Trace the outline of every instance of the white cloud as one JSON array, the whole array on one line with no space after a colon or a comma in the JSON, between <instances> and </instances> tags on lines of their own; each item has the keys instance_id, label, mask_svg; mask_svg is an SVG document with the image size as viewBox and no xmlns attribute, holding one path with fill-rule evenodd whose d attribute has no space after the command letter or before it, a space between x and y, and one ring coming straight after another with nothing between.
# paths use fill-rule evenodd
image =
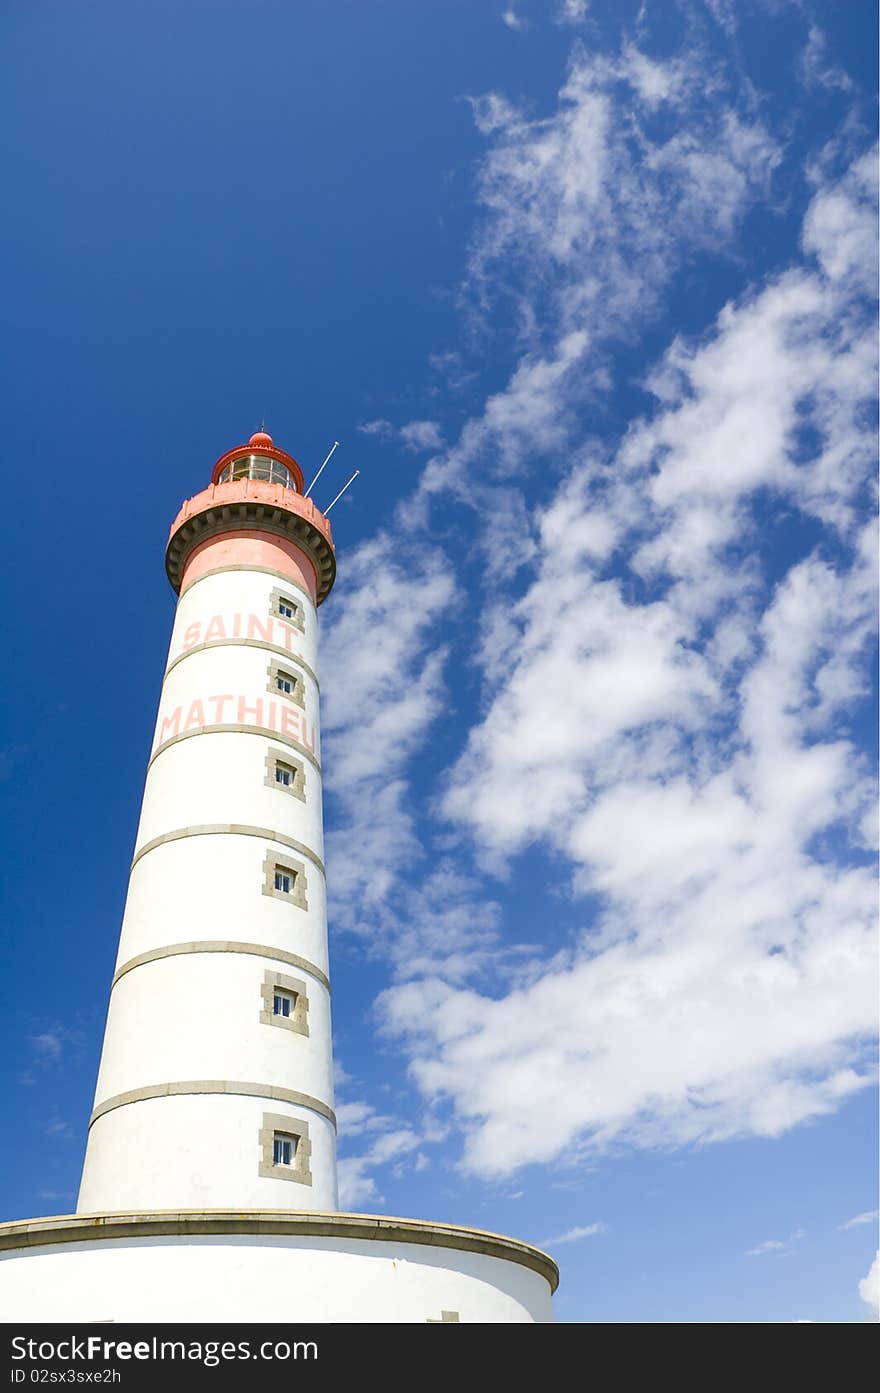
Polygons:
<instances>
[{"instance_id":1,"label":"white cloud","mask_svg":"<svg viewBox=\"0 0 880 1393\"><path fill-rule=\"evenodd\" d=\"M800 65L802 78L808 87L820 86L830 90L849 92L853 87L852 81L848 75L840 66L829 59L827 40L824 33L818 25L812 23L809 29L807 43L802 54Z\"/></svg>"},{"instance_id":2,"label":"white cloud","mask_svg":"<svg viewBox=\"0 0 880 1393\"><path fill-rule=\"evenodd\" d=\"M455 591L451 569L440 555L423 547L409 557L386 536L381 536L350 554L329 621L322 635L322 665L325 684L323 753L328 785L338 809L327 843L326 858L330 869L331 909L335 925L365 932L391 896L397 874L421 855L409 807L408 786L401 773L408 757L420 745L442 702L444 648L437 638Z\"/></svg>"},{"instance_id":3,"label":"white cloud","mask_svg":"<svg viewBox=\"0 0 880 1393\"><path fill-rule=\"evenodd\" d=\"M361 423L358 427L359 432L368 436L375 436L381 439L390 438L393 436L395 429L391 422L383 418L378 418L367 422Z\"/></svg>"},{"instance_id":4,"label":"white cloud","mask_svg":"<svg viewBox=\"0 0 880 1393\"><path fill-rule=\"evenodd\" d=\"M449 1099L466 1134L464 1166L483 1175L502 1175L530 1162L569 1160L619 1141L645 1146L714 1141L737 1135L775 1136L803 1120L831 1112L873 1077L867 1058L877 1019L870 967L876 953L873 876L864 863L862 829L873 791L846 724L866 688L863 657L874 630L874 536L857 525L873 470L874 341L861 291L869 165L861 159L839 183L818 189L804 224L807 261L723 311L712 334L699 343L675 342L650 380L658 411L634 425L612 462L584 454L541 518L535 579L501 619L496 599L483 651L489 666L489 699L446 788L444 810L481 848L488 866L541 841L572 866L571 892L597 897L601 912L576 945L505 996L493 997L431 974L388 990L381 1003L387 1028L407 1041L415 1080L430 1100ZM779 557L755 524L754 510L768 497L814 520L821 539L767 580ZM572 388L562 373L554 390L570 401Z\"/></svg>"},{"instance_id":5,"label":"white cloud","mask_svg":"<svg viewBox=\"0 0 880 1393\"><path fill-rule=\"evenodd\" d=\"M853 163L842 179L818 190L805 219L803 241L805 249L816 256L825 274L832 282L851 283L871 294L874 288L876 251L876 150L867 152Z\"/></svg>"},{"instance_id":6,"label":"white cloud","mask_svg":"<svg viewBox=\"0 0 880 1393\"><path fill-rule=\"evenodd\" d=\"M327 689L324 699L325 759L332 772L333 791L345 800L367 781L381 777L384 786L404 762L438 712L442 691L443 644L437 641L456 590L451 568L440 554L422 547L408 556L384 534L348 555L333 610L322 636L322 663Z\"/></svg>"},{"instance_id":7,"label":"white cloud","mask_svg":"<svg viewBox=\"0 0 880 1393\"><path fill-rule=\"evenodd\" d=\"M60 1030L48 1029L39 1034L29 1037L32 1048L39 1057L46 1060L56 1060L61 1056L63 1049L63 1043Z\"/></svg>"},{"instance_id":8,"label":"white cloud","mask_svg":"<svg viewBox=\"0 0 880 1393\"><path fill-rule=\"evenodd\" d=\"M349 556L322 642L322 669L325 686L323 751L329 796L337 806L326 848L333 926L361 933L406 976L439 970L455 982L485 963L496 944L498 908L478 890L475 903L473 883L447 855L435 851L425 871L426 853L417 834L405 766L441 712L445 696L443 635L448 631L450 614L457 601L453 569L435 549L392 541L384 534ZM421 878L409 883L403 873L414 866L422 869Z\"/></svg>"},{"instance_id":9,"label":"white cloud","mask_svg":"<svg viewBox=\"0 0 880 1393\"><path fill-rule=\"evenodd\" d=\"M874 1319L880 1320L880 1250L879 1250L866 1276L859 1283L858 1289L860 1298L871 1308Z\"/></svg>"},{"instance_id":10,"label":"white cloud","mask_svg":"<svg viewBox=\"0 0 880 1393\"><path fill-rule=\"evenodd\" d=\"M337 1103L336 1110L339 1137L345 1138L371 1131L381 1130L392 1125L390 1119L377 1113L371 1104L361 1100Z\"/></svg>"},{"instance_id":11,"label":"white cloud","mask_svg":"<svg viewBox=\"0 0 880 1393\"><path fill-rule=\"evenodd\" d=\"M505 382L423 472L418 498L397 513L411 544L429 521L432 497L452 491L479 510L486 605L474 643L485 681L483 710L442 790L442 810L491 870L536 846L557 857L559 893L585 902L580 934L558 942L546 914L546 958L502 945L499 915L450 853L423 873L404 769L441 706L442 685L419 614L431 589L415 574L415 627L389 612L403 756L391 741L399 720L374 721L369 742L343 714L336 735L352 821L337 837L349 923L372 923L393 957L398 980L379 1000L380 1019L408 1050L413 1077L432 1107L447 1103L465 1135L463 1167L497 1177L530 1163L569 1162L612 1145L689 1145L748 1135L771 1136L835 1109L869 1082L876 1021L870 967L875 951L873 880L863 856L871 786L848 724L866 690L864 655L874 626L873 535L861 525L873 471L874 328L864 298L874 249L873 157L864 156L836 181L821 164L797 263L728 303L706 335L675 340L645 383L655 402L611 453L584 440L584 408L607 389L607 346L632 341L688 257L733 253L745 213L769 194L781 149L700 48L662 63L631 43L613 60L576 50L554 114L528 117L497 92L472 102L475 122L490 144L478 178L485 218L471 249L468 288L484 317L504 299L515 315L517 356ZM537 460L560 480L547 507L525 506ZM477 991L472 976L492 967L496 982ZM715 0L718 23L733 25L733 8ZM785 516L810 524L792 544Z\"/></svg>"},{"instance_id":12,"label":"white cloud","mask_svg":"<svg viewBox=\"0 0 880 1393\"><path fill-rule=\"evenodd\" d=\"M414 451L433 451L441 449L443 444L442 434L436 421L428 420L416 420L406 424L399 429L399 436L406 447Z\"/></svg>"},{"instance_id":13,"label":"white cloud","mask_svg":"<svg viewBox=\"0 0 880 1393\"><path fill-rule=\"evenodd\" d=\"M522 31L525 27L525 21L513 9L508 9L502 12L501 17L504 24L509 28L515 31Z\"/></svg>"},{"instance_id":14,"label":"white cloud","mask_svg":"<svg viewBox=\"0 0 880 1393\"><path fill-rule=\"evenodd\" d=\"M524 325L558 321L569 332L586 330L593 339L623 334L655 304L671 273L695 241L722 249L747 205L764 191L780 154L764 127L739 115L725 99L721 81L702 52L662 63L628 44L617 61L576 51L554 115L528 120L496 92L472 103L479 128L494 139L480 173L479 194L488 216L472 248L472 283L488 296L487 272L503 266L500 284L519 299ZM643 129L641 112L687 92L698 114L688 134L651 141ZM509 273L515 264L520 278L514 290ZM550 293L544 302L537 293L542 282ZM549 322L541 311L554 310Z\"/></svg>"},{"instance_id":15,"label":"white cloud","mask_svg":"<svg viewBox=\"0 0 880 1393\"><path fill-rule=\"evenodd\" d=\"M440 450L443 445L443 439L438 423L429 419L414 420L398 427L382 417L362 424L358 428L360 433L390 442L397 441L410 452L422 452Z\"/></svg>"},{"instance_id":16,"label":"white cloud","mask_svg":"<svg viewBox=\"0 0 880 1393\"><path fill-rule=\"evenodd\" d=\"M619 736L640 731L638 757L643 769L646 753L668 773L669 745L705 719L708 707L730 698L717 680L754 652L755 620L750 596L759 577L729 552L749 525L744 511L757 489L775 488L806 511L849 531L873 459L873 437L866 411L872 388L873 346L867 323L849 313L846 333L829 342L829 331L847 302L817 277L793 272L744 305L724 309L714 338L695 349L676 342L651 380L664 410L631 430L612 474L589 464L573 473L541 520L542 562L537 581L508 615L507 637L516 657L505 685L457 772L446 803L450 814L475 826L490 844L511 849L590 799L585 766L603 754L620 762ZM765 614L768 635L784 645L800 634L803 664L823 652L810 698L814 725L860 693L859 657L874 624L869 536L857 545L851 572L836 571L817 557L794 568L778 598L779 620ZM627 535L630 562L636 574L678 581L663 600L633 605L619 579L598 579L597 568ZM758 736L757 724L775 709L756 688L764 669L757 669L742 694L751 699L743 734ZM713 646L701 654L695 644L698 624L718 622ZM821 442L806 458L799 449L798 432L810 426ZM534 718L547 691L555 693L553 720ZM526 803L510 795L526 781L540 784ZM824 193L814 202L806 227L813 228ZM796 661L790 680L804 682ZM528 743L517 736L530 720ZM780 675L767 669L766 683Z\"/></svg>"},{"instance_id":17,"label":"white cloud","mask_svg":"<svg viewBox=\"0 0 880 1393\"><path fill-rule=\"evenodd\" d=\"M610 342L630 339L638 325L657 311L674 272L696 247L722 251L731 246L742 217L754 201L765 194L780 151L763 127L736 112L704 53L660 62L627 43L618 59L590 56L577 47L554 115L530 120L496 91L472 100L475 123L491 143L480 170L478 190L486 215L470 251L469 288L485 314L502 297L513 304L524 348L503 389L489 396L481 412L466 423L457 441L431 463L422 476L420 502L402 510L410 527L425 523L424 497L452 488L484 513L492 508L478 482L528 473L537 459L552 460L558 473L581 405L607 392L609 384L604 355ZM688 99L691 132L651 141L641 118L661 104Z\"/></svg>"},{"instance_id":18,"label":"white cloud","mask_svg":"<svg viewBox=\"0 0 880 1393\"><path fill-rule=\"evenodd\" d=\"M542 1246L549 1248L583 1240L583 1239L605 1233L606 1226L602 1221L585 1226L574 1226L562 1234L552 1238L545 1239Z\"/></svg>"},{"instance_id":19,"label":"white cloud","mask_svg":"<svg viewBox=\"0 0 880 1393\"><path fill-rule=\"evenodd\" d=\"M383 1200L375 1178L367 1173L411 1153L420 1145L420 1137L407 1127L381 1133L374 1141L367 1151L358 1156L341 1158L338 1162L339 1203L342 1210L352 1210L368 1202L379 1203Z\"/></svg>"},{"instance_id":20,"label":"white cloud","mask_svg":"<svg viewBox=\"0 0 880 1393\"><path fill-rule=\"evenodd\" d=\"M785 1242L778 1240L767 1240L752 1249L746 1251L744 1255L748 1257L755 1256L765 1255L769 1253L785 1250L788 1246Z\"/></svg>"},{"instance_id":21,"label":"white cloud","mask_svg":"<svg viewBox=\"0 0 880 1393\"><path fill-rule=\"evenodd\" d=\"M719 26L727 35L732 36L736 33L737 21L736 0L706 0L707 8Z\"/></svg>"},{"instance_id":22,"label":"white cloud","mask_svg":"<svg viewBox=\"0 0 880 1393\"><path fill-rule=\"evenodd\" d=\"M42 1130L45 1135L51 1137L63 1137L68 1138L72 1136L72 1131L70 1123L62 1119L56 1118L50 1120L43 1125Z\"/></svg>"},{"instance_id":23,"label":"white cloud","mask_svg":"<svg viewBox=\"0 0 880 1393\"><path fill-rule=\"evenodd\" d=\"M430 1162L420 1153L410 1162L406 1161L421 1143L434 1139L429 1130L421 1137L394 1117L378 1112L372 1104L360 1099L342 1099L335 1102L340 1147L343 1153L337 1163L340 1207L344 1210L356 1209L370 1203L379 1204L383 1199L375 1173L392 1164L399 1177L406 1165L411 1164L414 1170L422 1170ZM357 1082L343 1071L343 1079L337 1078L337 1085L347 1091ZM357 1148L357 1154L344 1154L353 1147Z\"/></svg>"},{"instance_id":24,"label":"white cloud","mask_svg":"<svg viewBox=\"0 0 880 1393\"><path fill-rule=\"evenodd\" d=\"M549 355L524 355L504 390L489 397L481 416L466 423L454 448L430 462L420 477L421 495L438 493L459 483L470 503L478 503L482 497L477 482L466 474L473 465L482 464L489 474L509 476L523 473L530 468L536 456L564 449L571 414L563 404L564 393L580 366L588 341L585 334L578 332L562 336ZM418 495L414 503L405 504L400 513L414 521L425 518Z\"/></svg>"},{"instance_id":25,"label":"white cloud","mask_svg":"<svg viewBox=\"0 0 880 1393\"><path fill-rule=\"evenodd\" d=\"M628 41L623 47L621 60L618 69L619 74L629 81L641 100L650 108L675 99L689 82L688 68L684 61L671 59L660 61L652 59Z\"/></svg>"},{"instance_id":26,"label":"white cloud","mask_svg":"<svg viewBox=\"0 0 880 1393\"><path fill-rule=\"evenodd\" d=\"M748 1250L743 1255L747 1257L764 1256L772 1253L779 1254L791 1251L794 1244L805 1236L805 1231L799 1228L788 1240L767 1240Z\"/></svg>"},{"instance_id":27,"label":"white cloud","mask_svg":"<svg viewBox=\"0 0 880 1393\"><path fill-rule=\"evenodd\" d=\"M588 0L559 0L556 16L557 23L575 26L581 24L586 17L589 7Z\"/></svg>"},{"instance_id":28,"label":"white cloud","mask_svg":"<svg viewBox=\"0 0 880 1393\"><path fill-rule=\"evenodd\" d=\"M867 1224L876 1222L880 1211L876 1210L863 1212L855 1216L837 1227L842 1231L850 1230L849 1229Z\"/></svg>"}]
</instances>

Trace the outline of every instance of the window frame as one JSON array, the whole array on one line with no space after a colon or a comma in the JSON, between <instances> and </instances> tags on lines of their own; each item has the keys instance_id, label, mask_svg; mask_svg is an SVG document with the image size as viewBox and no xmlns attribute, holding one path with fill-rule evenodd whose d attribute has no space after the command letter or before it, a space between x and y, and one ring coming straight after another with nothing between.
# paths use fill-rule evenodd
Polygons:
<instances>
[{"instance_id":1,"label":"window frame","mask_svg":"<svg viewBox=\"0 0 880 1393\"><path fill-rule=\"evenodd\" d=\"M261 1006L259 1017L260 1023L308 1037L310 1033L308 1019L310 1003L307 983L303 980L272 970L266 969L261 984ZM293 998L290 1015L276 1014L274 1010L274 997L279 991Z\"/></svg>"},{"instance_id":2,"label":"window frame","mask_svg":"<svg viewBox=\"0 0 880 1393\"><path fill-rule=\"evenodd\" d=\"M265 758L265 785L276 792L295 797L304 803L306 802L306 772L304 762L293 757L290 750L269 746ZM292 771L293 777L289 784L279 782L274 775L279 764Z\"/></svg>"},{"instance_id":3,"label":"window frame","mask_svg":"<svg viewBox=\"0 0 880 1393\"><path fill-rule=\"evenodd\" d=\"M308 910L308 882L304 863L271 848L267 848L266 854L263 864L263 893L304 910ZM291 879L291 887L289 891L278 888L276 882L276 875L288 875Z\"/></svg>"},{"instance_id":4,"label":"window frame","mask_svg":"<svg viewBox=\"0 0 880 1393\"><path fill-rule=\"evenodd\" d=\"M312 1149L308 1121L286 1114L263 1113L259 1135L260 1149L259 1176L263 1178L279 1179L311 1186L313 1182L310 1163ZM295 1141L291 1163L275 1162L275 1139L282 1141Z\"/></svg>"},{"instance_id":5,"label":"window frame","mask_svg":"<svg viewBox=\"0 0 880 1393\"><path fill-rule=\"evenodd\" d=\"M305 711L305 682L303 674L275 658L268 666L267 692L275 698L293 702ZM288 681L292 687L290 692L285 691L278 685L282 681Z\"/></svg>"},{"instance_id":6,"label":"window frame","mask_svg":"<svg viewBox=\"0 0 880 1393\"><path fill-rule=\"evenodd\" d=\"M277 587L272 590L270 598L270 612L273 617L295 629L300 633L305 634L305 608L302 600L292 595L289 590ZM292 616L284 615L281 610L282 604L293 610Z\"/></svg>"}]
</instances>

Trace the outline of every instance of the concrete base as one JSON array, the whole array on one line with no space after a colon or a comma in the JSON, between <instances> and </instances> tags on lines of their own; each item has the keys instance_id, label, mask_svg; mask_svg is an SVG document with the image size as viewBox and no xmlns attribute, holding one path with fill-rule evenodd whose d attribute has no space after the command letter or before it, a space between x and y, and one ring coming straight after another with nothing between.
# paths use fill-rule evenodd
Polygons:
<instances>
[{"instance_id":1,"label":"concrete base","mask_svg":"<svg viewBox=\"0 0 880 1393\"><path fill-rule=\"evenodd\" d=\"M552 1321L551 1295L559 1280L556 1266L546 1253L516 1240L464 1227L366 1215L278 1211L236 1212L212 1210L64 1216L0 1224L0 1310L4 1321L72 1322L299 1322L418 1323L445 1321L500 1323Z\"/></svg>"}]
</instances>

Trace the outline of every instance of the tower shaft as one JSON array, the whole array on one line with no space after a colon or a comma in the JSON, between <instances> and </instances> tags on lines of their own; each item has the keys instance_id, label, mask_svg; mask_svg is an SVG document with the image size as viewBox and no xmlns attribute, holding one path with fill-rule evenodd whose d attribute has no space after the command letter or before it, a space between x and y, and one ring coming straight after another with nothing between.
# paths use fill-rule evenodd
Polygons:
<instances>
[{"instance_id":1,"label":"tower shaft","mask_svg":"<svg viewBox=\"0 0 880 1393\"><path fill-rule=\"evenodd\" d=\"M334 566L329 524L301 493L302 477L294 461L262 434L218 462L211 487L185 504L172 529L166 561L178 601L134 852L77 1212L202 1208L334 1210L337 1202L319 719L317 607L332 585Z\"/></svg>"}]
</instances>

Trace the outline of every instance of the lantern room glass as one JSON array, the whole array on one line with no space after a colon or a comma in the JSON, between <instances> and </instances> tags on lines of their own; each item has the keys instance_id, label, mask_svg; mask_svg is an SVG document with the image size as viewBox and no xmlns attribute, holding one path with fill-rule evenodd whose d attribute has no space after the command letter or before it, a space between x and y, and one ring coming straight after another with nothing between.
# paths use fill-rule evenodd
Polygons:
<instances>
[{"instance_id":1,"label":"lantern room glass","mask_svg":"<svg viewBox=\"0 0 880 1393\"><path fill-rule=\"evenodd\" d=\"M281 463L264 455L243 455L224 467L217 482L222 483L243 479L252 479L280 484L286 488L296 491L296 484L290 471Z\"/></svg>"}]
</instances>

